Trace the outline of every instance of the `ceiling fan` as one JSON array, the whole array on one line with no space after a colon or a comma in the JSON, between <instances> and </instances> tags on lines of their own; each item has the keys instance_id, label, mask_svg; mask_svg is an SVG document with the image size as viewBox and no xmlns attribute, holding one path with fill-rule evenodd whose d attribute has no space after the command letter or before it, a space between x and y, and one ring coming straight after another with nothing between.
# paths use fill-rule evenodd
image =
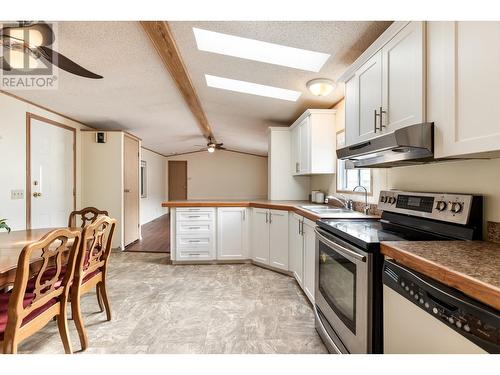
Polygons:
<instances>
[{"instance_id":1,"label":"ceiling fan","mask_svg":"<svg viewBox=\"0 0 500 375\"><path fill-rule=\"evenodd\" d=\"M209 141L206 146L206 150L210 153L216 152L214 151L216 150L227 150L225 149L227 148L223 147L223 143L217 143L214 138L211 138L210 136ZM202 147L204 147L201 145L196 145Z\"/></svg>"},{"instance_id":2,"label":"ceiling fan","mask_svg":"<svg viewBox=\"0 0 500 375\"><path fill-rule=\"evenodd\" d=\"M24 57L26 56L35 62L39 59L42 59L49 63L54 65L61 69L73 74L86 78L97 79L103 78L102 76L89 71L65 56L49 47L54 43L55 39L54 33L50 25L44 22L19 21L17 26L7 26L0 29L0 45L5 49L10 50L8 62L4 57L0 57L0 68L6 71L10 71L14 69L22 69L24 66Z\"/></svg>"}]
</instances>

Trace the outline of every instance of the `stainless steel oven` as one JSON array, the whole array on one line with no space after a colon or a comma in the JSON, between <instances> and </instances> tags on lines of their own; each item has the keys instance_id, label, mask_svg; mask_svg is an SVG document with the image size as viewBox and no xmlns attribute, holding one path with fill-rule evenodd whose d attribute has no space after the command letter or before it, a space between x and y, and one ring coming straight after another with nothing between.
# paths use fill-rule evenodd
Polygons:
<instances>
[{"instance_id":1,"label":"stainless steel oven","mask_svg":"<svg viewBox=\"0 0 500 375\"><path fill-rule=\"evenodd\" d=\"M366 252L317 227L316 232L316 284L315 288L316 316L316 327L331 352L344 353L371 353L371 333L372 263L372 254Z\"/></svg>"}]
</instances>

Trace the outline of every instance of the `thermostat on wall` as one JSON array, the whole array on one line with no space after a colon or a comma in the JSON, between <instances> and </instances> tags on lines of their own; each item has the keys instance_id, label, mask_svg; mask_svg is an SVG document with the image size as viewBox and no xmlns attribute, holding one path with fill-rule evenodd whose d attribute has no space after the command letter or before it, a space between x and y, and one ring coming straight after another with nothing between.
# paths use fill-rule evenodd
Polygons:
<instances>
[{"instance_id":1,"label":"thermostat on wall","mask_svg":"<svg viewBox=\"0 0 500 375\"><path fill-rule=\"evenodd\" d=\"M96 143L106 143L106 132L96 132Z\"/></svg>"}]
</instances>

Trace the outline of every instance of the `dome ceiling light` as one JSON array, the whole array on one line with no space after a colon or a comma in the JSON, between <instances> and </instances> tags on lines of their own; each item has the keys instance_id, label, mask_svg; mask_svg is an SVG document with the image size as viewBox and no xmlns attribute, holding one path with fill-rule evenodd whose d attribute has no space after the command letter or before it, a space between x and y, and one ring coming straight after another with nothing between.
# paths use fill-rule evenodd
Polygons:
<instances>
[{"instance_id":1,"label":"dome ceiling light","mask_svg":"<svg viewBox=\"0 0 500 375\"><path fill-rule=\"evenodd\" d=\"M326 96L330 94L334 89L336 87L335 83L331 80L322 78L317 78L319 79L314 79L306 83L307 87L312 94L316 96Z\"/></svg>"}]
</instances>

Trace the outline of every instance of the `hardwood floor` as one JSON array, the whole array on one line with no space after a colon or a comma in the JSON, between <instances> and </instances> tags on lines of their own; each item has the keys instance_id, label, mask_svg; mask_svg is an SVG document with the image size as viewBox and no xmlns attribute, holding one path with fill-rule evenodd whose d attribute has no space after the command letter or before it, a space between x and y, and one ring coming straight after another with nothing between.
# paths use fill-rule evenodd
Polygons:
<instances>
[{"instance_id":1,"label":"hardwood floor","mask_svg":"<svg viewBox=\"0 0 500 375\"><path fill-rule=\"evenodd\" d=\"M124 251L133 252L143 252L166 253L170 253L170 216L166 214L146 224L142 225L142 239L131 244L126 247Z\"/></svg>"}]
</instances>

